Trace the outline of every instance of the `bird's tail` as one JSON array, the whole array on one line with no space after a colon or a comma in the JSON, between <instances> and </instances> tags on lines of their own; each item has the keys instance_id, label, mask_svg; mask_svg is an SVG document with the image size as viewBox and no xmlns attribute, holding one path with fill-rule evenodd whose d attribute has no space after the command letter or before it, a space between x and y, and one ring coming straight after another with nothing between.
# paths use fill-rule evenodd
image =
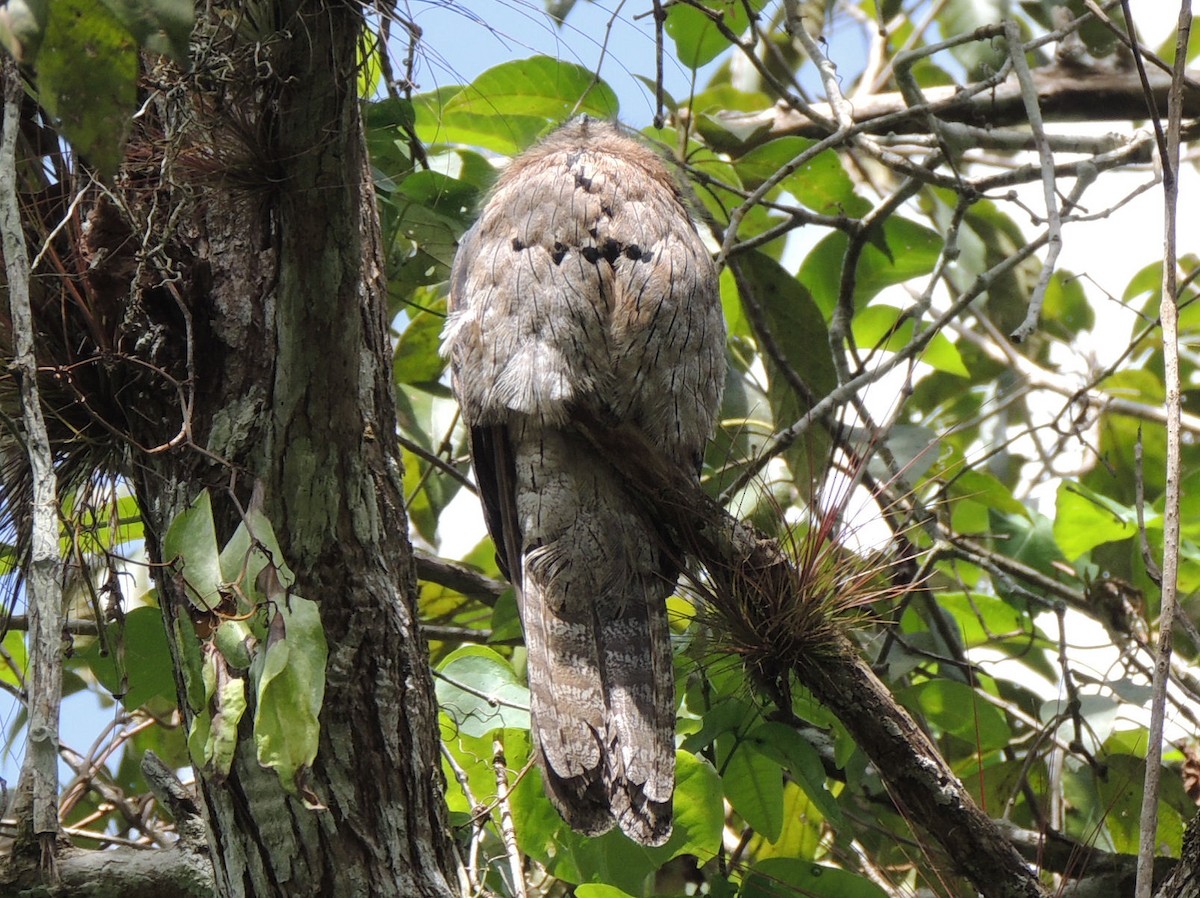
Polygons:
<instances>
[{"instance_id":1,"label":"bird's tail","mask_svg":"<svg viewBox=\"0 0 1200 898\"><path fill-rule=\"evenodd\" d=\"M563 556L540 547L527 554L524 567L523 605L528 649L532 723L538 760L548 795L565 820L576 830L593 835L607 831L616 823L629 837L645 845L660 845L670 837L674 780L674 681L665 599L672 586L659 573L639 573L609 593L579 601L558 591L573 578L562 576Z\"/></svg>"}]
</instances>

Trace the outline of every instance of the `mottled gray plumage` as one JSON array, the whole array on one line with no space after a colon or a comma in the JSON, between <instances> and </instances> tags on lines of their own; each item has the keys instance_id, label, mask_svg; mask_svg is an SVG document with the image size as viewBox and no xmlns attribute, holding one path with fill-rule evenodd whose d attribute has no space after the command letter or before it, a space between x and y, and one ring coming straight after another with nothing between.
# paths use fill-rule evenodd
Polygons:
<instances>
[{"instance_id":1,"label":"mottled gray plumage","mask_svg":"<svg viewBox=\"0 0 1200 898\"><path fill-rule=\"evenodd\" d=\"M572 431L572 417L582 409L599 420L633 425L692 477L713 429L724 377L724 328L715 269L692 224L671 173L655 153L609 124L582 117L559 129L507 166L475 226L463 238L454 262L443 352L451 361L454 388L470 431L473 462L487 521L501 565L517 589L527 646L533 732L546 790L562 815L577 830L596 835L616 824L643 844L660 844L670 835L674 766L674 682L665 601L676 585L678 555L632 501L610 465Z\"/></svg>"}]
</instances>

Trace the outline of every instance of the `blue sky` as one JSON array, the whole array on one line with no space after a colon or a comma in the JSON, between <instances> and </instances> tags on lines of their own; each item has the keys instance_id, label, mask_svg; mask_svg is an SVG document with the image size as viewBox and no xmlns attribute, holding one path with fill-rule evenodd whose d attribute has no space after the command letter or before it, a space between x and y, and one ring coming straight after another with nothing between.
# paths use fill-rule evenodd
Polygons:
<instances>
[{"instance_id":1,"label":"blue sky","mask_svg":"<svg viewBox=\"0 0 1200 898\"><path fill-rule=\"evenodd\" d=\"M410 0L399 8L424 31L415 78L421 92L449 83L467 83L483 71L499 63L540 53L569 60L594 71L598 65L602 76L617 93L621 107L621 118L633 127L648 125L654 113L652 92L634 76L654 77L655 61L653 20L649 15L635 21L633 17L652 8L649 0L626 2L578 0L566 23L559 28L547 14L543 0ZM666 91L676 96L688 94L691 72L674 61L669 50L664 56Z\"/></svg>"}]
</instances>

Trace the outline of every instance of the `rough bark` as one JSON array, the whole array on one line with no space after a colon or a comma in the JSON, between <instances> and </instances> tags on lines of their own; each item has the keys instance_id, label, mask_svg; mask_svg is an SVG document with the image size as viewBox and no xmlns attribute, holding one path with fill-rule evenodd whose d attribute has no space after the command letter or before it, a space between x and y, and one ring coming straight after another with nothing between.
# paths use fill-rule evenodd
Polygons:
<instances>
[{"instance_id":1,"label":"rough bark","mask_svg":"<svg viewBox=\"0 0 1200 898\"><path fill-rule=\"evenodd\" d=\"M1146 118L1152 101L1159 114L1165 116L1171 75L1154 68L1148 72L1150 94L1145 92L1136 71L1079 67L1051 66L1036 70L1033 76L1039 107L1045 122L1084 121L1128 121ZM900 93L887 93L851 99L854 127L866 133L889 134L928 133L930 117L946 122L955 122L989 129L1025 125L1028 115L1017 79L1013 76L990 90L971 92L952 86L931 88L924 91L925 107L912 107ZM724 139L718 131L708 136L722 148L738 154L780 136L793 135L819 139L828 135L829 127L795 109L779 103L770 109L749 113L732 113L718 118L731 134L748 135L742 140ZM1195 88L1200 72L1190 72L1184 99L1184 117L1200 117L1200 89ZM834 118L828 104L813 104L814 115L829 121Z\"/></svg>"},{"instance_id":2,"label":"rough bark","mask_svg":"<svg viewBox=\"0 0 1200 898\"><path fill-rule=\"evenodd\" d=\"M121 847L104 850L65 848L56 857L54 878L46 882L35 864L26 859L14 858L14 863L5 872L4 895L13 898L135 898L219 898L214 889L212 869L207 856L178 845L168 849L154 850Z\"/></svg>"},{"instance_id":3,"label":"rough bark","mask_svg":"<svg viewBox=\"0 0 1200 898\"><path fill-rule=\"evenodd\" d=\"M1198 898L1200 894L1200 815L1196 815L1189 823L1185 832L1180 861L1155 893L1157 898Z\"/></svg>"},{"instance_id":4,"label":"rough bark","mask_svg":"<svg viewBox=\"0 0 1200 898\"><path fill-rule=\"evenodd\" d=\"M130 424L141 446L178 445L134 458L150 556L162 563L162 538L171 520L204 489L211 489L218 528L227 537L237 522L234 494L244 506L257 483L299 594L317 602L330 652L319 751L306 785L325 808L311 811L256 762L246 711L234 766L227 779L197 772L219 890L226 896L444 896L455 873L443 811L431 683L415 610L415 582L401 490L378 235L355 90L360 14L352 3L288 2L225 11L202 4L191 73L156 72L162 86L152 107L163 130L144 169L164 177L127 198L138 217L138 203L169 201L177 231L160 237L187 250L174 254L179 276L160 315L159 342L185 373L184 403L173 390L147 394ZM169 635L190 604L166 567L159 569L159 593ZM188 663L182 638L171 636L177 669Z\"/></svg>"}]
</instances>

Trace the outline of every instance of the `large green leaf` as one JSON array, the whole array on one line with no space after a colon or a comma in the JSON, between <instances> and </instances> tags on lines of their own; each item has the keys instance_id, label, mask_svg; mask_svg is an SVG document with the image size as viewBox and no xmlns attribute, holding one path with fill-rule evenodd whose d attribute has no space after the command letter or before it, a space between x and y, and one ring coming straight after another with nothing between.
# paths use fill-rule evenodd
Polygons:
<instances>
[{"instance_id":1,"label":"large green leaf","mask_svg":"<svg viewBox=\"0 0 1200 898\"><path fill-rule=\"evenodd\" d=\"M104 639L96 638L77 653L106 690L131 711L156 700L161 704L175 704L176 692L172 661L168 647L161 613L157 607L142 606L131 610L121 619L106 625Z\"/></svg>"},{"instance_id":2,"label":"large green leaf","mask_svg":"<svg viewBox=\"0 0 1200 898\"><path fill-rule=\"evenodd\" d=\"M694 69L701 67L729 48L731 44L718 27L716 21L722 22L732 34L739 35L746 29L749 23L745 5L739 0L703 0L702 4L708 12L690 5L679 3L670 5L664 28L675 44L678 61ZM759 0L751 5L756 8L763 5Z\"/></svg>"},{"instance_id":3,"label":"large green leaf","mask_svg":"<svg viewBox=\"0 0 1200 898\"><path fill-rule=\"evenodd\" d=\"M1068 560L1073 561L1096 546L1109 542L1130 538L1137 534L1136 511L1120 504L1079 484L1063 481L1058 487L1056 501L1056 515L1054 523L1054 535L1059 547Z\"/></svg>"},{"instance_id":4,"label":"large green leaf","mask_svg":"<svg viewBox=\"0 0 1200 898\"><path fill-rule=\"evenodd\" d=\"M407 325L396 342L393 371L396 383L419 384L436 381L445 369L445 362L439 354L441 330L445 320L445 306L443 302L439 308L414 310Z\"/></svg>"},{"instance_id":5,"label":"large green leaf","mask_svg":"<svg viewBox=\"0 0 1200 898\"><path fill-rule=\"evenodd\" d=\"M747 738L758 746L759 750L785 767L825 818L835 822L841 820L841 811L833 796L826 788L826 772L820 756L814 747L792 728L778 722L767 722L756 728Z\"/></svg>"},{"instance_id":6,"label":"large green leaf","mask_svg":"<svg viewBox=\"0 0 1200 898\"><path fill-rule=\"evenodd\" d=\"M736 811L745 819L746 823L770 841L778 839L783 823L783 783L781 765L761 751L754 741L746 740L737 745L727 763L721 778L725 796Z\"/></svg>"},{"instance_id":7,"label":"large green leaf","mask_svg":"<svg viewBox=\"0 0 1200 898\"><path fill-rule=\"evenodd\" d=\"M969 686L961 682L938 679L924 682L897 692L898 700L921 714L932 724L943 732L952 734L970 743L980 753L1004 747L1012 737L1012 732L1002 712L994 705L983 699Z\"/></svg>"},{"instance_id":8,"label":"large green leaf","mask_svg":"<svg viewBox=\"0 0 1200 898\"><path fill-rule=\"evenodd\" d=\"M738 258L737 266L765 314L771 334L785 361L807 386L810 396L799 395L788 382L783 369L772 356L764 358L769 379L768 399L778 428L788 426L812 408L809 399L819 400L836 387L837 377L829 347L826 322L807 289L775 260L759 252L749 252ZM797 485L805 494L812 488L824 467L829 448L828 434L818 423L810 427L804 436L793 444L784 455Z\"/></svg>"},{"instance_id":9,"label":"large green leaf","mask_svg":"<svg viewBox=\"0 0 1200 898\"><path fill-rule=\"evenodd\" d=\"M261 510L250 508L230 539L221 550L218 561L222 580L227 584L237 584L250 601L256 603L267 599L257 588L260 575L265 567L272 566L284 586L290 586L295 577L287 568L271 524Z\"/></svg>"},{"instance_id":10,"label":"large green leaf","mask_svg":"<svg viewBox=\"0 0 1200 898\"><path fill-rule=\"evenodd\" d=\"M1049 519L1041 515L1029 513L1023 516L993 512L991 516L993 533L996 537L996 550L1003 554L1050 576L1058 575L1053 563L1065 560L1054 537L1053 526Z\"/></svg>"},{"instance_id":11,"label":"large green leaf","mask_svg":"<svg viewBox=\"0 0 1200 898\"><path fill-rule=\"evenodd\" d=\"M835 151L828 149L817 154L783 178L779 186L813 211L827 215L862 216L870 210L870 202L856 193L854 185ZM735 166L744 184L749 188L756 188L817 142L799 137L783 137L768 142L752 149L737 160Z\"/></svg>"},{"instance_id":12,"label":"large green leaf","mask_svg":"<svg viewBox=\"0 0 1200 898\"><path fill-rule=\"evenodd\" d=\"M469 736L482 737L499 728L529 729L529 691L516 677L510 663L494 651L483 646L467 646L452 653L445 660L438 671L436 690L439 705L457 729Z\"/></svg>"},{"instance_id":13,"label":"large green leaf","mask_svg":"<svg viewBox=\"0 0 1200 898\"><path fill-rule=\"evenodd\" d=\"M936 263L943 244L941 236L924 225L893 215L883 223L881 233L869 241L860 254L857 266L853 299L855 309L860 309L883 289L931 273ZM826 317L831 316L836 306L842 277L843 262L849 243L846 233L835 231L824 237L803 261L798 278L809 291Z\"/></svg>"},{"instance_id":14,"label":"large green leaf","mask_svg":"<svg viewBox=\"0 0 1200 898\"><path fill-rule=\"evenodd\" d=\"M899 351L911 344L915 330L914 322L901 309L886 305L871 305L857 312L852 321L852 332L856 344L862 349L884 349L890 351ZM931 337L918 358L937 370L965 378L970 376L956 347L941 331Z\"/></svg>"},{"instance_id":15,"label":"large green leaf","mask_svg":"<svg viewBox=\"0 0 1200 898\"><path fill-rule=\"evenodd\" d=\"M301 785L298 778L316 757L320 730L319 715L324 696L328 649L316 603L295 595L280 595L272 601L273 612L261 668L257 678L254 736L259 764L275 769L284 788L296 792Z\"/></svg>"},{"instance_id":16,"label":"large green leaf","mask_svg":"<svg viewBox=\"0 0 1200 898\"><path fill-rule=\"evenodd\" d=\"M178 565L184 582L187 597L197 608L207 611L216 607L221 601L222 573L210 495L205 491L198 495L191 505L172 520L163 542L163 552L166 562Z\"/></svg>"},{"instance_id":17,"label":"large green leaf","mask_svg":"<svg viewBox=\"0 0 1200 898\"><path fill-rule=\"evenodd\" d=\"M535 56L528 59L506 62L485 71L472 84L457 91L440 103L445 94L414 98L417 135L428 143L465 143L512 155L524 149L553 124L562 122L572 115L584 113L608 120L618 115L618 101L612 89L603 81L597 81L592 71L577 64L544 56Z\"/></svg>"},{"instance_id":18,"label":"large green leaf","mask_svg":"<svg viewBox=\"0 0 1200 898\"><path fill-rule=\"evenodd\" d=\"M25 637L25 632L11 630L4 635L0 645L4 653L4 657L0 664L0 681L18 689L23 686L28 659Z\"/></svg>"},{"instance_id":19,"label":"large green leaf","mask_svg":"<svg viewBox=\"0 0 1200 898\"><path fill-rule=\"evenodd\" d=\"M59 120L63 133L75 148L102 174L113 175L119 163L132 115L136 109L138 61L136 42L120 19L105 6L92 0L54 0L37 61L37 79L39 98L50 114Z\"/></svg>"},{"instance_id":20,"label":"large green leaf","mask_svg":"<svg viewBox=\"0 0 1200 898\"><path fill-rule=\"evenodd\" d=\"M239 725L247 707L246 683L243 677L232 675L222 655L211 649L207 657L206 672L210 671L213 679L210 701L211 715L208 720L202 751L204 766L220 777L226 777L231 769L238 741Z\"/></svg>"}]
</instances>

